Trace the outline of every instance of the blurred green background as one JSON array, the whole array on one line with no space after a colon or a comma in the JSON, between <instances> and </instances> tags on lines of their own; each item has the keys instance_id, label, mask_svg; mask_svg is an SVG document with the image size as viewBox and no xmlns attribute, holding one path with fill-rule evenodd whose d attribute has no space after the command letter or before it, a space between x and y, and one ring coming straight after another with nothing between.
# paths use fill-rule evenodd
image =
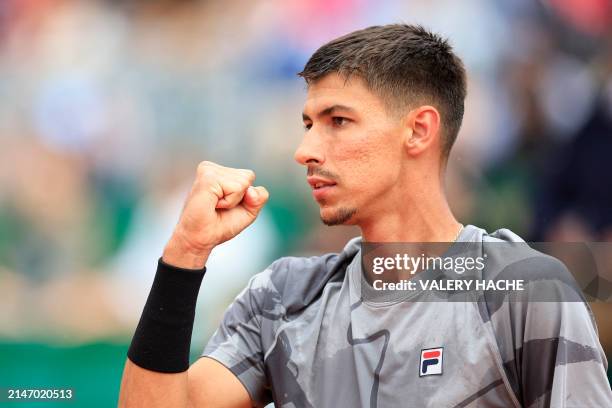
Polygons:
<instances>
[{"instance_id":1,"label":"blurred green background","mask_svg":"<svg viewBox=\"0 0 612 408\"><path fill-rule=\"evenodd\" d=\"M353 30L371 25L398 22L419 23L450 38L468 68L469 85L464 124L448 165L448 199L459 220L492 230L506 226L530 241L612 241L612 3L607 0L311 0L203 1L191 0L1 0L0 13L0 387L74 388L74 406L101 407L115 406L126 350L151 284L156 262L176 220L198 162L205 160L254 170L272 197L257 222L243 234L214 250L200 296L192 346L193 359L200 353L228 304L251 276L279 256L319 254L340 249L358 230L343 227L327 228L320 223L301 169L291 158L302 136L301 114L305 85L296 75L312 52L326 41ZM609 304L594 305L604 349L612 354L612 315ZM0 401L1 406L61 406L69 403L13 402Z\"/></svg>"}]
</instances>

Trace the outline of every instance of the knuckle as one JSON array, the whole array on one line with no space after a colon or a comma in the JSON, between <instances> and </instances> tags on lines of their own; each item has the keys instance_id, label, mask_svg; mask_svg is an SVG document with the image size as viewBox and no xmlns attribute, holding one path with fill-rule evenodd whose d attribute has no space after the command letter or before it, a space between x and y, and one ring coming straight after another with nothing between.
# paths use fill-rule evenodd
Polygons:
<instances>
[{"instance_id":1,"label":"knuckle","mask_svg":"<svg viewBox=\"0 0 612 408\"><path fill-rule=\"evenodd\" d=\"M239 183L240 183L242 189L244 189L248 188L251 184L251 180L243 177L244 178L239 179Z\"/></svg>"},{"instance_id":2,"label":"knuckle","mask_svg":"<svg viewBox=\"0 0 612 408\"><path fill-rule=\"evenodd\" d=\"M254 171L249 169L246 169L245 172L246 175L249 180L251 181L255 179L255 175L256 176Z\"/></svg>"},{"instance_id":3,"label":"knuckle","mask_svg":"<svg viewBox=\"0 0 612 408\"><path fill-rule=\"evenodd\" d=\"M197 174L200 176L207 177L213 174L213 170L212 163L208 161L203 161L198 164L197 170Z\"/></svg>"},{"instance_id":4,"label":"knuckle","mask_svg":"<svg viewBox=\"0 0 612 408\"><path fill-rule=\"evenodd\" d=\"M255 179L255 175L256 176L254 171L249 169L236 169L236 174L246 178L250 181L252 181Z\"/></svg>"},{"instance_id":5,"label":"knuckle","mask_svg":"<svg viewBox=\"0 0 612 408\"><path fill-rule=\"evenodd\" d=\"M243 189L244 189L244 185L242 182L234 180L230 181L227 184L228 189L232 191L233 192L237 192Z\"/></svg>"}]
</instances>

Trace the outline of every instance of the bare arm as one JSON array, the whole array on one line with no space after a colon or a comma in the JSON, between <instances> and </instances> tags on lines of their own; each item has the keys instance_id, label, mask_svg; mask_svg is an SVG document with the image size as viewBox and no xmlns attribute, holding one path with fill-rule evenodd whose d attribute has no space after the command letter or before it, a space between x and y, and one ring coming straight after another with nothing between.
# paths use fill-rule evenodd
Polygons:
<instances>
[{"instance_id":1,"label":"bare arm","mask_svg":"<svg viewBox=\"0 0 612 408\"><path fill-rule=\"evenodd\" d=\"M144 369L127 360L125 365L119 401L119 407L204 407L227 408L248 408L252 407L250 396L242 384L231 371L213 359L203 357L193 364L187 372L172 374L161 373Z\"/></svg>"},{"instance_id":2,"label":"bare arm","mask_svg":"<svg viewBox=\"0 0 612 408\"><path fill-rule=\"evenodd\" d=\"M138 366L127 359L125 363L118 406L123 407L189 407L188 382L188 372L172 374L163 373L147 370Z\"/></svg>"},{"instance_id":3,"label":"bare arm","mask_svg":"<svg viewBox=\"0 0 612 408\"><path fill-rule=\"evenodd\" d=\"M228 168L204 161L198 168L197 176L176 228L164 251L163 260L166 264L185 269L203 269L211 250L217 245L232 238L253 222L268 198L268 192L262 187L251 187L255 177L253 171ZM204 357L195 362L188 370L176 373L164 373L143 368L127 358L124 369L119 400L119 407L205 407L234 408L251 407L252 403L248 391L231 371L215 360Z\"/></svg>"}]
</instances>

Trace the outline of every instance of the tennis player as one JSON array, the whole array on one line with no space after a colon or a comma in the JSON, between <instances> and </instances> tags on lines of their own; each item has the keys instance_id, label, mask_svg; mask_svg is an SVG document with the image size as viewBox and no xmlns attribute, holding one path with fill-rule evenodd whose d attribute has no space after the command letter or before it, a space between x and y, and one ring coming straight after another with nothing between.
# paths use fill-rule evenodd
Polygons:
<instances>
[{"instance_id":1,"label":"tennis player","mask_svg":"<svg viewBox=\"0 0 612 408\"><path fill-rule=\"evenodd\" d=\"M412 302L399 299L375 301L363 295L373 290L362 269L360 242L427 242L472 243L481 249L492 243L521 242L519 237L505 229L491 233L472 225L463 226L451 213L443 190L446 162L461 125L466 91L464 66L444 39L416 25L388 25L367 28L331 41L316 51L300 74L307 82L308 91L303 114L305 134L294 156L303 165L323 222L328 225L358 225L362 236L348 242L342 252L307 258L283 257L252 278L226 312L220 325L198 360L189 367L189 353L196 300L209 255L216 245L233 238L254 221L269 197L264 187L254 185L255 175L251 170L229 168L202 161L178 223L159 261L154 283L132 342L124 370L119 405L125 407L261 407L273 401L277 407L612 407L612 394L606 375L607 364L590 310L586 302ZM571 288L574 282L561 262L536 252L508 261L509 255L492 249L483 274L500 269L529 277L557 276Z\"/></svg>"}]
</instances>

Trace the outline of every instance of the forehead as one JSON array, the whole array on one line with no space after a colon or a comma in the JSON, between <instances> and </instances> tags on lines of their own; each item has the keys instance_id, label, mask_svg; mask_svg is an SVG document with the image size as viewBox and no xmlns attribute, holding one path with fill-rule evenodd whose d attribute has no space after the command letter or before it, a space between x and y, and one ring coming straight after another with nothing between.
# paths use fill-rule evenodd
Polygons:
<instances>
[{"instance_id":1,"label":"forehead","mask_svg":"<svg viewBox=\"0 0 612 408\"><path fill-rule=\"evenodd\" d=\"M336 73L331 73L309 84L307 96L304 108L304 113L308 115L313 114L330 106L337 105L347 106L357 111L364 111L384 108L382 99L371 91L363 79L355 75L347 78Z\"/></svg>"}]
</instances>

